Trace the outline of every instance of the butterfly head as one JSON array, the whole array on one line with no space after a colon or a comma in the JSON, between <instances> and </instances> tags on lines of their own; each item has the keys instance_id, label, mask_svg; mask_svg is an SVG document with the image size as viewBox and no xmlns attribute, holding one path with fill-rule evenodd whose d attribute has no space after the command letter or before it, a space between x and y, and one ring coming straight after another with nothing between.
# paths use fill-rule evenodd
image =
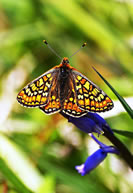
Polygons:
<instances>
[{"instance_id":1,"label":"butterfly head","mask_svg":"<svg viewBox=\"0 0 133 193\"><path fill-rule=\"evenodd\" d=\"M69 61L67 57L64 57L61 63L63 64L61 65L65 65L69 64Z\"/></svg>"}]
</instances>

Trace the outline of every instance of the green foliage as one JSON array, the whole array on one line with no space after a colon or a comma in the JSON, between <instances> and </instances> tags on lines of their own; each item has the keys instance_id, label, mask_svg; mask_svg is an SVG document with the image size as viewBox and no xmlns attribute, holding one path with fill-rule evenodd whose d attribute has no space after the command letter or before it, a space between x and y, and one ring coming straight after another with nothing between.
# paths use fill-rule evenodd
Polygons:
<instances>
[{"instance_id":1,"label":"green foliage","mask_svg":"<svg viewBox=\"0 0 133 193\"><path fill-rule=\"evenodd\" d=\"M0 169L4 176L6 180L8 180L13 184L15 189L22 192L23 193L33 193L29 190L28 189L28 188L24 186L24 185L20 180L20 179L16 177L16 176L6 165L4 161L5 160L0 159Z\"/></svg>"},{"instance_id":2,"label":"green foliage","mask_svg":"<svg viewBox=\"0 0 133 193\"><path fill-rule=\"evenodd\" d=\"M96 72L101 78L108 86L114 93L117 97L127 112L131 117L133 120L133 111L129 105L127 103L122 96L120 96L118 92L114 89L104 77L93 67L93 68Z\"/></svg>"},{"instance_id":3,"label":"green foliage","mask_svg":"<svg viewBox=\"0 0 133 193\"><path fill-rule=\"evenodd\" d=\"M132 139L133 137L133 132L120 130L113 129L113 131L121 135L128 137Z\"/></svg>"}]
</instances>

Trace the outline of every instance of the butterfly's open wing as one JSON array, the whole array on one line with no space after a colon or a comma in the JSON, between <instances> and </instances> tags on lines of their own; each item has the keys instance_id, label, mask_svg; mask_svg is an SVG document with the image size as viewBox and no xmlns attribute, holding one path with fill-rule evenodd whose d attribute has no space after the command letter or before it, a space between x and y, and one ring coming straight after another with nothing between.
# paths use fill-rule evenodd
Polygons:
<instances>
[{"instance_id":1,"label":"butterfly's open wing","mask_svg":"<svg viewBox=\"0 0 133 193\"><path fill-rule=\"evenodd\" d=\"M82 116L88 113L86 112L88 111L82 110L80 109L77 104L76 95L73 82L71 76L68 83L68 95L66 96L61 109L63 113L67 114L73 117L77 117L77 118Z\"/></svg>"},{"instance_id":2,"label":"butterfly's open wing","mask_svg":"<svg viewBox=\"0 0 133 193\"><path fill-rule=\"evenodd\" d=\"M56 80L58 75L58 68L52 68L52 69L41 75L41 76L34 80L22 89L17 96L17 99L19 103L26 107L38 107L44 105L45 105L49 102L49 98L51 90L52 87L55 81L53 80Z\"/></svg>"},{"instance_id":3,"label":"butterfly's open wing","mask_svg":"<svg viewBox=\"0 0 133 193\"><path fill-rule=\"evenodd\" d=\"M47 114L51 114L56 113L61 111L64 112L64 113L74 117L79 117L84 115L88 112L83 110L82 110L77 106L76 101L75 91L74 89L73 82L70 80L68 80L68 83L64 89L67 89L67 95L65 94L63 98L65 99L62 101L61 102L60 93L61 95L60 90L59 84L56 85L56 87L52 87L51 90L50 96L49 97L49 101L47 105L39 107L41 110Z\"/></svg>"},{"instance_id":4,"label":"butterfly's open wing","mask_svg":"<svg viewBox=\"0 0 133 193\"><path fill-rule=\"evenodd\" d=\"M61 109L60 101L59 96L59 92L57 84L57 80L55 79L54 78L53 87L52 85L51 91L49 97L49 101L47 105L43 106L40 107L41 110L47 114L51 114L59 112Z\"/></svg>"},{"instance_id":5,"label":"butterfly's open wing","mask_svg":"<svg viewBox=\"0 0 133 193\"><path fill-rule=\"evenodd\" d=\"M83 75L79 72L73 69L72 71L73 81L75 86L76 94L77 104L81 109L94 112L102 112L107 111L113 108L113 103L112 101L99 87L89 80Z\"/></svg>"}]
</instances>

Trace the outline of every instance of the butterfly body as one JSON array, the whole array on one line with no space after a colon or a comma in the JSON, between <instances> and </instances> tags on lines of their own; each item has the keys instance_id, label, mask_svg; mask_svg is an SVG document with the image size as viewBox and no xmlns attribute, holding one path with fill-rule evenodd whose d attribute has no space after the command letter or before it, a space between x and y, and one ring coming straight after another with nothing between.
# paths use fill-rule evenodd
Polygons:
<instances>
[{"instance_id":1,"label":"butterfly body","mask_svg":"<svg viewBox=\"0 0 133 193\"><path fill-rule=\"evenodd\" d=\"M63 106L63 104L65 100L71 91L71 89L72 89L70 84L71 72L71 68L69 64L67 63L69 62L63 62L59 65L58 70L59 68L59 73L58 78L57 87L59 87L59 93L60 99L61 109ZM68 60L63 60L66 61Z\"/></svg>"},{"instance_id":2,"label":"butterfly body","mask_svg":"<svg viewBox=\"0 0 133 193\"><path fill-rule=\"evenodd\" d=\"M19 93L17 97L18 102L27 107L38 107L42 110L47 114L50 114L62 111L67 114L74 117L80 117L84 115L89 111L96 112L102 112L107 111L113 108L113 103L111 99L97 86L83 75L75 69L69 65L68 58L65 57L59 65L55 67L43 74L39 77L30 83L23 89Z\"/></svg>"}]
</instances>

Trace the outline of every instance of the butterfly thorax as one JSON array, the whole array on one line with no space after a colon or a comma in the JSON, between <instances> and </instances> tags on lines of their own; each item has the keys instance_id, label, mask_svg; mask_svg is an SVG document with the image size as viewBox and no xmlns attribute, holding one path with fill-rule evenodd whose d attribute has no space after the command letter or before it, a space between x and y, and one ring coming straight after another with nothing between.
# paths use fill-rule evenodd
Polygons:
<instances>
[{"instance_id":1,"label":"butterfly thorax","mask_svg":"<svg viewBox=\"0 0 133 193\"><path fill-rule=\"evenodd\" d=\"M60 65L58 66L60 70L60 76L63 78L67 78L69 76L69 72L70 72L72 68L69 64L69 61L67 57L64 57Z\"/></svg>"}]
</instances>

